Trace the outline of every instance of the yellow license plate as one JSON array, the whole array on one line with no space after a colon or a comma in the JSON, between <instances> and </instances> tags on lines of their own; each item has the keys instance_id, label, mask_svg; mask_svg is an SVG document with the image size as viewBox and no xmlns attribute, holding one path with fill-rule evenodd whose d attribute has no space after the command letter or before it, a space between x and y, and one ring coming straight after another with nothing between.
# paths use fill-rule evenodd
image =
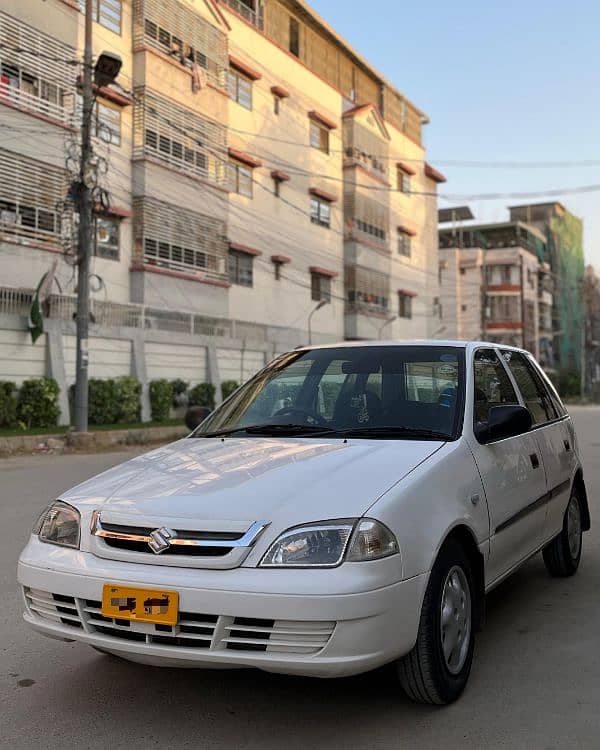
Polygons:
<instances>
[{"instance_id":1,"label":"yellow license plate","mask_svg":"<svg viewBox=\"0 0 600 750\"><path fill-rule=\"evenodd\" d=\"M178 624L178 592L170 591L117 586L110 584L105 584L103 588L102 605L101 611L103 616L120 619L170 625Z\"/></svg>"}]
</instances>

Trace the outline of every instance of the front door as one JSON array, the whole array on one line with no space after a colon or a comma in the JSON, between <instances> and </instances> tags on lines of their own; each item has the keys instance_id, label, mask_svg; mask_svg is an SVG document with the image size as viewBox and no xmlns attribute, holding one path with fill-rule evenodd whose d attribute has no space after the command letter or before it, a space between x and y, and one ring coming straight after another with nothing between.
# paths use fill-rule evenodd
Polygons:
<instances>
[{"instance_id":1,"label":"front door","mask_svg":"<svg viewBox=\"0 0 600 750\"><path fill-rule=\"evenodd\" d=\"M486 586L491 584L535 551L541 545L546 511L544 500L546 489L546 476L535 431L483 445L474 439L471 448L484 484L490 519L490 555L486 569ZM474 359L474 422L486 423L491 406L519 404L519 400L509 376L496 351L490 348L477 350Z\"/></svg>"}]
</instances>

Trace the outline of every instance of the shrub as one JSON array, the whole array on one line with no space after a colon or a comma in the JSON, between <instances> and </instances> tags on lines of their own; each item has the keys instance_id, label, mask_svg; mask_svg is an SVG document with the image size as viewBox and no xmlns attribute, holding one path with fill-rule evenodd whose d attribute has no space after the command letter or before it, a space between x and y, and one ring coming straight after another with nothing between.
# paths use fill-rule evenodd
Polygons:
<instances>
[{"instance_id":1,"label":"shrub","mask_svg":"<svg viewBox=\"0 0 600 750\"><path fill-rule=\"evenodd\" d=\"M15 427L17 424L17 409L16 386L13 382L6 381L0 383L0 427L5 428Z\"/></svg>"},{"instance_id":2,"label":"shrub","mask_svg":"<svg viewBox=\"0 0 600 750\"><path fill-rule=\"evenodd\" d=\"M186 395L189 385L189 383L180 379L173 379L170 384L172 389L172 404L174 408L183 405L186 401Z\"/></svg>"},{"instance_id":3,"label":"shrub","mask_svg":"<svg viewBox=\"0 0 600 750\"><path fill-rule=\"evenodd\" d=\"M141 386L138 380L129 376L125 376L112 379L90 379L88 387L88 417L90 424L99 425L106 425L122 423L134 423L140 421L141 405Z\"/></svg>"},{"instance_id":4,"label":"shrub","mask_svg":"<svg viewBox=\"0 0 600 750\"><path fill-rule=\"evenodd\" d=\"M117 397L115 385L115 381L111 379L90 379L88 385L88 419L90 424L101 425L113 424L117 422L118 408Z\"/></svg>"},{"instance_id":5,"label":"shrub","mask_svg":"<svg viewBox=\"0 0 600 750\"><path fill-rule=\"evenodd\" d=\"M221 386L223 399L227 398L239 387L239 383L234 380L227 380L222 382Z\"/></svg>"},{"instance_id":6,"label":"shrub","mask_svg":"<svg viewBox=\"0 0 600 750\"><path fill-rule=\"evenodd\" d=\"M114 380L117 411L116 423L134 423L139 421L141 416L141 384L136 378L129 376L118 377Z\"/></svg>"},{"instance_id":7,"label":"shrub","mask_svg":"<svg viewBox=\"0 0 600 750\"><path fill-rule=\"evenodd\" d=\"M214 409L215 403L215 386L209 383L200 383L193 387L189 392L189 406L207 406L212 409Z\"/></svg>"},{"instance_id":8,"label":"shrub","mask_svg":"<svg viewBox=\"0 0 600 750\"><path fill-rule=\"evenodd\" d=\"M17 406L17 419L28 428L35 427L51 427L56 426L60 413L60 409L58 403L59 387L56 381L50 378L38 378L24 381L19 391Z\"/></svg>"},{"instance_id":9,"label":"shrub","mask_svg":"<svg viewBox=\"0 0 600 750\"><path fill-rule=\"evenodd\" d=\"M151 416L153 421L163 421L168 419L173 398L173 390L172 383L164 379L150 381L149 392L151 411Z\"/></svg>"}]
</instances>

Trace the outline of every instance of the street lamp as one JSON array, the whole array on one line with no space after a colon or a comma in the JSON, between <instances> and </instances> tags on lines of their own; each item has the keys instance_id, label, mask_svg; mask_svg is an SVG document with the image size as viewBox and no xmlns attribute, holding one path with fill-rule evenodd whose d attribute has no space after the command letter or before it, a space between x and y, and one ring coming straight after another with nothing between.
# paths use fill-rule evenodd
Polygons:
<instances>
[{"instance_id":1,"label":"street lamp","mask_svg":"<svg viewBox=\"0 0 600 750\"><path fill-rule=\"evenodd\" d=\"M313 310L309 313L308 318L308 344L311 345L312 343L312 335L311 326L312 316L320 309L330 301L322 299Z\"/></svg>"},{"instance_id":2,"label":"street lamp","mask_svg":"<svg viewBox=\"0 0 600 750\"><path fill-rule=\"evenodd\" d=\"M382 334L383 329L391 323L395 321L396 320L398 316L394 315L386 320L379 328L378 331L378 340L381 340Z\"/></svg>"}]
</instances>

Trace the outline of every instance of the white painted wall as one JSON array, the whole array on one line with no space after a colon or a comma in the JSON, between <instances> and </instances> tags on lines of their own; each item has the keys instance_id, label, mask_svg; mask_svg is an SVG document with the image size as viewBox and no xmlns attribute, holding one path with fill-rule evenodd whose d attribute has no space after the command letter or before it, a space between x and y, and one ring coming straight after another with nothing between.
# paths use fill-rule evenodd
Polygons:
<instances>
[{"instance_id":1,"label":"white painted wall","mask_svg":"<svg viewBox=\"0 0 600 750\"><path fill-rule=\"evenodd\" d=\"M217 352L219 371L221 381L230 380L234 380L239 383L246 381L265 365L264 352L249 350L242 351L232 349L218 348Z\"/></svg>"},{"instance_id":2,"label":"white painted wall","mask_svg":"<svg viewBox=\"0 0 600 750\"><path fill-rule=\"evenodd\" d=\"M192 386L207 380L207 353L205 347L196 347L184 345L155 342L146 342L145 347L147 377L149 381L159 379L173 380L179 378L187 382Z\"/></svg>"},{"instance_id":3,"label":"white painted wall","mask_svg":"<svg viewBox=\"0 0 600 750\"><path fill-rule=\"evenodd\" d=\"M26 379L43 377L46 373L46 337L44 333L33 345L29 331L17 331L0 329L0 380L12 381L19 385Z\"/></svg>"},{"instance_id":4,"label":"white painted wall","mask_svg":"<svg viewBox=\"0 0 600 750\"><path fill-rule=\"evenodd\" d=\"M120 376L126 376L131 374L131 342L127 340L104 338L89 338L89 378L112 378ZM72 384L75 380L76 348L76 338L72 335L63 335L63 344L66 380L68 385Z\"/></svg>"}]
</instances>

